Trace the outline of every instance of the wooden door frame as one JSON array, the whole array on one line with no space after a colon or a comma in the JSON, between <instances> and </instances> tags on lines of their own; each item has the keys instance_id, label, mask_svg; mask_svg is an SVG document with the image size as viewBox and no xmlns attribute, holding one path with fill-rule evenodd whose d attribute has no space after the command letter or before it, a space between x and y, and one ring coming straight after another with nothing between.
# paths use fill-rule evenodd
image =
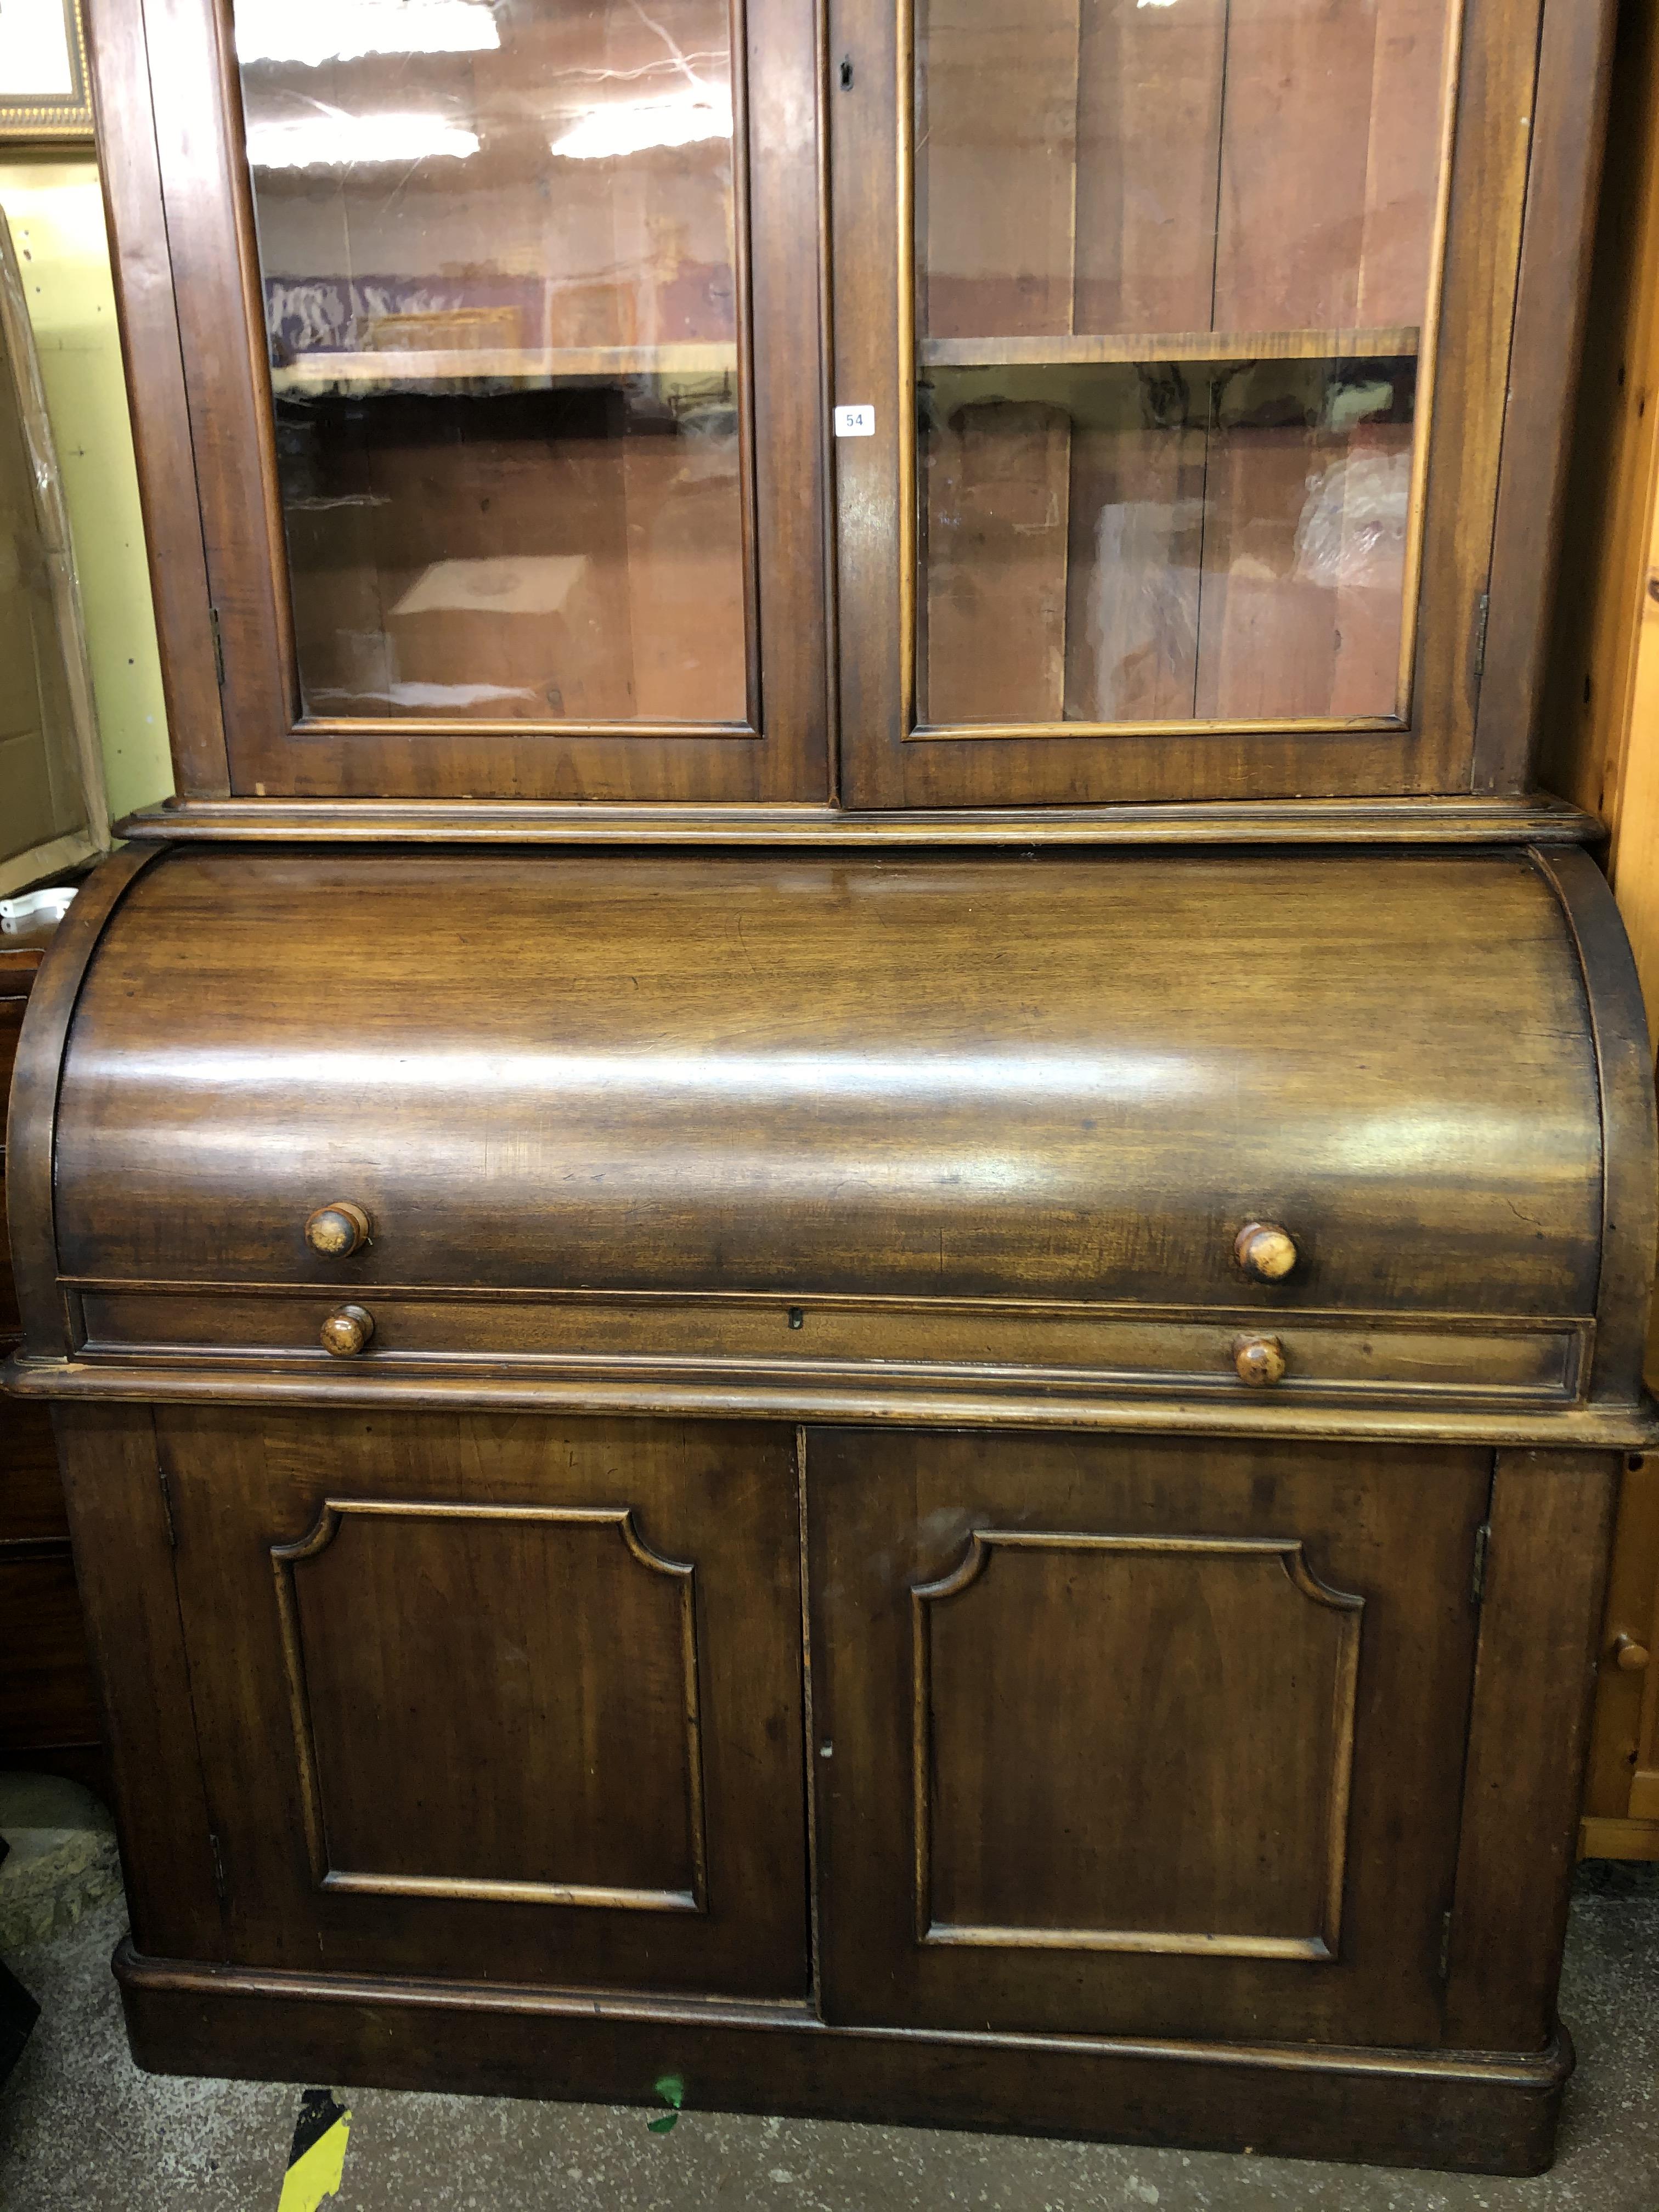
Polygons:
<instances>
[{"instance_id":1,"label":"wooden door frame","mask_svg":"<svg viewBox=\"0 0 1659 2212\"><path fill-rule=\"evenodd\" d=\"M811 12L775 0L732 0L737 127L736 183L748 576L750 720L741 724L465 722L425 720L341 721L301 718L252 212L228 0L90 0L89 20L103 167L176 768L185 797L590 799L696 803L823 801L830 796L823 490L826 469L820 336L823 288L817 114L822 72L820 29ZM449 766L434 777L420 755L439 746Z\"/></svg>"},{"instance_id":2,"label":"wooden door frame","mask_svg":"<svg viewBox=\"0 0 1659 2212\"><path fill-rule=\"evenodd\" d=\"M1540 662L1540 615L1564 480L1566 403L1576 374L1583 315L1582 270L1599 163L1613 18L1613 0L1465 0L1439 343L1435 356L1412 717L1263 732L1226 724L1078 725L1076 732L1025 737L916 735L912 659L916 586L903 510L914 495L915 373L909 250L912 0L830 0L831 53L845 57L830 106L835 290L834 401L875 405L876 434L836 445L844 786L858 808L1389 794L1520 792L1528 781Z\"/></svg>"}]
</instances>

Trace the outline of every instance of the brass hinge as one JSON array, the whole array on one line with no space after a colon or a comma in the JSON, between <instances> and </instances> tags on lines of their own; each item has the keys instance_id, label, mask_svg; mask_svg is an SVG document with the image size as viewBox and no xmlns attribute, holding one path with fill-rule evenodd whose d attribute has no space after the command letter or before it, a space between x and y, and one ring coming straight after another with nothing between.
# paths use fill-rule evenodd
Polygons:
<instances>
[{"instance_id":1,"label":"brass hinge","mask_svg":"<svg viewBox=\"0 0 1659 2212\"><path fill-rule=\"evenodd\" d=\"M1472 653L1472 671L1474 682L1478 684L1483 677L1486 643L1490 602L1490 592L1482 592L1477 599Z\"/></svg>"},{"instance_id":2,"label":"brass hinge","mask_svg":"<svg viewBox=\"0 0 1659 2212\"><path fill-rule=\"evenodd\" d=\"M169 1479L166 1468L158 1463L157 1471L163 1512L169 1547L176 1551L177 1546L176 1533L171 1506Z\"/></svg>"},{"instance_id":3,"label":"brass hinge","mask_svg":"<svg viewBox=\"0 0 1659 2212\"><path fill-rule=\"evenodd\" d=\"M217 684L222 690L225 680L225 671L220 615L216 606L210 606L210 614Z\"/></svg>"},{"instance_id":4,"label":"brass hinge","mask_svg":"<svg viewBox=\"0 0 1659 2212\"><path fill-rule=\"evenodd\" d=\"M1486 1590L1492 1534L1491 1522L1482 1522L1475 1532L1471 1582L1471 1601L1477 1608L1483 1603Z\"/></svg>"},{"instance_id":5,"label":"brass hinge","mask_svg":"<svg viewBox=\"0 0 1659 2212\"><path fill-rule=\"evenodd\" d=\"M215 1832L210 1832L209 1838L213 1870L214 1885L219 1899L222 1902L226 1895L226 1884L224 1865L219 1839Z\"/></svg>"}]
</instances>

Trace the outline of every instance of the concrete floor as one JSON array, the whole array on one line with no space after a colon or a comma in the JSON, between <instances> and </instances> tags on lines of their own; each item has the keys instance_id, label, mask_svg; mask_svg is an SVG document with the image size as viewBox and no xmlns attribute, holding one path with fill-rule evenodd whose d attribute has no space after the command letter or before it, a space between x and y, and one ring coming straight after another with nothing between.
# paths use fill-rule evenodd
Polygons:
<instances>
[{"instance_id":1,"label":"concrete floor","mask_svg":"<svg viewBox=\"0 0 1659 2212\"><path fill-rule=\"evenodd\" d=\"M1514 2181L855 2125L689 2113L665 2136L648 2132L645 2111L367 2091L345 2094L353 2115L341 2190L323 2212L890 2212L981 2208L992 2212L1656 2212L1659 2205L1659 1892L1647 1870L1588 1869L1575 1906L1561 2004L1579 2051L1556 2166L1547 2177ZM107 1959L125 1924L118 1902L94 1911L70 1934L15 1955L10 1964L43 2004L43 2018L0 2101L0 2206L6 2212L276 2212L300 2093L296 2087L145 2076L129 2060Z\"/></svg>"}]
</instances>

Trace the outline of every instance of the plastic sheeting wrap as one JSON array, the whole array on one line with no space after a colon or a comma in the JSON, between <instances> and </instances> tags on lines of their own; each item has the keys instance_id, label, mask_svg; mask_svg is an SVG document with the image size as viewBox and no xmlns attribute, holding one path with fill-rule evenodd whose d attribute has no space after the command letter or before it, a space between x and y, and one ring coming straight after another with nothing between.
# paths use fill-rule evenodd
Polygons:
<instances>
[{"instance_id":1,"label":"plastic sheeting wrap","mask_svg":"<svg viewBox=\"0 0 1659 2212\"><path fill-rule=\"evenodd\" d=\"M0 894L26 885L110 848L100 755L73 552L58 463L21 281L9 227L0 210Z\"/></svg>"}]
</instances>

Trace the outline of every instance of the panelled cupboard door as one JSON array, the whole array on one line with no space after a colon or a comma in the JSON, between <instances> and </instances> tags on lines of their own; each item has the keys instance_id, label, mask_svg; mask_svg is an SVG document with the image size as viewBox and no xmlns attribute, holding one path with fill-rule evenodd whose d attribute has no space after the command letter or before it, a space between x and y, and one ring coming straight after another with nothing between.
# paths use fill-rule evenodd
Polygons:
<instances>
[{"instance_id":1,"label":"panelled cupboard door","mask_svg":"<svg viewBox=\"0 0 1659 2212\"><path fill-rule=\"evenodd\" d=\"M1474 726L1528 143L1540 0L831 0L836 403L860 408L860 434L836 438L844 795L856 807L1457 792L1475 781Z\"/></svg>"},{"instance_id":2,"label":"panelled cupboard door","mask_svg":"<svg viewBox=\"0 0 1659 2212\"><path fill-rule=\"evenodd\" d=\"M1470 1567L1489 1492L1490 1455L1478 1450L812 1430L807 1452L822 1984L826 2016L841 2022L1412 2046L1438 2040L1441 1945L1450 1905L1475 1637Z\"/></svg>"},{"instance_id":3,"label":"panelled cupboard door","mask_svg":"<svg viewBox=\"0 0 1659 2212\"><path fill-rule=\"evenodd\" d=\"M812 12L771 0L447 0L446 6L286 7L281 0L94 0L104 129L125 175L154 110L157 185L174 282L234 793L714 801L823 799L827 794L815 70ZM154 239L120 239L131 316ZM183 488L159 477L147 486L152 508L178 501ZM203 733L184 731L180 757L198 758Z\"/></svg>"},{"instance_id":4,"label":"panelled cupboard door","mask_svg":"<svg viewBox=\"0 0 1659 2212\"><path fill-rule=\"evenodd\" d=\"M157 1432L209 1802L222 1867L228 1954L246 1964L410 1974L453 1973L544 1984L801 1996L807 1984L800 1734L799 1542L793 1431L514 1417L177 1410L157 1413Z\"/></svg>"}]
</instances>

